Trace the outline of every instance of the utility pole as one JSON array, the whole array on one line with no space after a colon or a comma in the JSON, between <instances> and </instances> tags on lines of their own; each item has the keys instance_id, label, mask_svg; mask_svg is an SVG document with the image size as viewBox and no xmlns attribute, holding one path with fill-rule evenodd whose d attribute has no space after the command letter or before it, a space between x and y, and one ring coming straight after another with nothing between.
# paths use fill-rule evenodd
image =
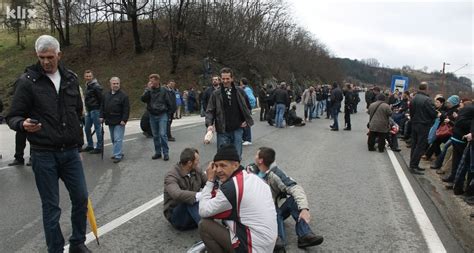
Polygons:
<instances>
[{"instance_id":1,"label":"utility pole","mask_svg":"<svg viewBox=\"0 0 474 253\"><path fill-rule=\"evenodd\" d=\"M447 94L446 95L445 81L446 77L445 72L445 67L446 65L450 65L449 63L443 62L442 76L441 79L441 93L446 96Z\"/></svg>"}]
</instances>

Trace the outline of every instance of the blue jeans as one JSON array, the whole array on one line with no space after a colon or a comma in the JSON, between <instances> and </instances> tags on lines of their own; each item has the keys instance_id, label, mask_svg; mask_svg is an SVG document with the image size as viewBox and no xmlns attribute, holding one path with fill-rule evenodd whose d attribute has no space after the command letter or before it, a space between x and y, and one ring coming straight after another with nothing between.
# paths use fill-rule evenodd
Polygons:
<instances>
[{"instance_id":1,"label":"blue jeans","mask_svg":"<svg viewBox=\"0 0 474 253\"><path fill-rule=\"evenodd\" d=\"M335 129L339 129L338 120L338 116L340 108L340 104L339 106L335 105L333 105L331 109L331 115L334 121L332 127L333 128Z\"/></svg>"},{"instance_id":2,"label":"blue jeans","mask_svg":"<svg viewBox=\"0 0 474 253\"><path fill-rule=\"evenodd\" d=\"M225 133L217 133L217 149L219 149L222 145L227 144L233 144L237 150L238 154L241 159L242 149L242 144L243 128L239 128L231 132Z\"/></svg>"},{"instance_id":3,"label":"blue jeans","mask_svg":"<svg viewBox=\"0 0 474 253\"><path fill-rule=\"evenodd\" d=\"M97 144L96 149L101 149L103 146L103 138L101 129L100 116L100 111L98 110L92 110L88 112L87 111L85 118L85 126L84 128L87 141L87 147L91 147L94 148L94 145L91 130L92 125L94 125L94 128L97 139Z\"/></svg>"},{"instance_id":4,"label":"blue jeans","mask_svg":"<svg viewBox=\"0 0 474 253\"><path fill-rule=\"evenodd\" d=\"M305 120L307 119L311 120L312 119L314 115L313 114L314 108L314 104L309 105L305 104L304 107L304 114Z\"/></svg>"},{"instance_id":5,"label":"blue jeans","mask_svg":"<svg viewBox=\"0 0 474 253\"><path fill-rule=\"evenodd\" d=\"M173 209L170 222L176 229L181 230L187 230L197 228L201 218L199 214L199 204L200 203L196 202L191 205L183 203L178 205Z\"/></svg>"},{"instance_id":6,"label":"blue jeans","mask_svg":"<svg viewBox=\"0 0 474 253\"><path fill-rule=\"evenodd\" d=\"M248 126L244 128L243 129L243 135L242 140L245 141L251 142L252 140L251 128L252 127Z\"/></svg>"},{"instance_id":7,"label":"blue jeans","mask_svg":"<svg viewBox=\"0 0 474 253\"><path fill-rule=\"evenodd\" d=\"M313 232L307 223L303 220L299 220L299 216L300 212L296 203L293 197L289 197L281 206L276 208L277 213L278 235L281 238L285 245L287 244L285 228L284 224L284 220L291 215L296 222L295 227L296 233L299 238Z\"/></svg>"},{"instance_id":8,"label":"blue jeans","mask_svg":"<svg viewBox=\"0 0 474 253\"><path fill-rule=\"evenodd\" d=\"M72 206L71 214L72 234L69 240L71 245L76 245L84 243L86 230L87 211L88 193L81 160L77 148L73 148L67 150L54 152L50 151L43 151L31 150L32 167L35 177L36 184L42 203L43 223L48 252L63 252L64 240L59 223L61 212L59 205L59 188L58 177L63 181L68 191Z\"/></svg>"},{"instance_id":9,"label":"blue jeans","mask_svg":"<svg viewBox=\"0 0 474 253\"><path fill-rule=\"evenodd\" d=\"M284 115L286 108L285 104L284 104L278 103L280 104L276 104L276 110L275 123L277 128L283 128Z\"/></svg>"},{"instance_id":10,"label":"blue jeans","mask_svg":"<svg viewBox=\"0 0 474 253\"><path fill-rule=\"evenodd\" d=\"M155 151L155 155L156 154L162 155L161 154L163 150L163 155L168 155L169 153L168 140L167 135L168 117L168 113L163 113L159 115L156 115L150 114L150 126L152 131Z\"/></svg>"},{"instance_id":11,"label":"blue jeans","mask_svg":"<svg viewBox=\"0 0 474 253\"><path fill-rule=\"evenodd\" d=\"M125 126L119 124L117 125L109 125L109 130L111 138L111 140L113 144L113 156L118 159L121 159L123 156L122 148L123 144L124 134L125 130Z\"/></svg>"},{"instance_id":12,"label":"blue jeans","mask_svg":"<svg viewBox=\"0 0 474 253\"><path fill-rule=\"evenodd\" d=\"M325 110L326 104L326 100L320 100L322 101L317 101L316 110L316 116L319 117L319 115L323 115Z\"/></svg>"}]
</instances>

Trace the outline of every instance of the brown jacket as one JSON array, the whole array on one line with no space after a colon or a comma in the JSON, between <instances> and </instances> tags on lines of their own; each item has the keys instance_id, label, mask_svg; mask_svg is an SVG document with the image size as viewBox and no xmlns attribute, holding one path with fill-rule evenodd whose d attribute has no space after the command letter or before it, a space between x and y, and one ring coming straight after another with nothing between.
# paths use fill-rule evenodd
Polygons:
<instances>
[{"instance_id":1,"label":"brown jacket","mask_svg":"<svg viewBox=\"0 0 474 253\"><path fill-rule=\"evenodd\" d=\"M389 119L392 113L392 112L389 105L383 101L377 101L369 105L368 111L369 115L373 115L373 116L369 123L369 130L373 132L388 133L390 129Z\"/></svg>"},{"instance_id":2,"label":"brown jacket","mask_svg":"<svg viewBox=\"0 0 474 253\"><path fill-rule=\"evenodd\" d=\"M180 203L193 204L196 200L195 196L197 192L199 192L201 188L203 188L207 181L207 176L199 169L188 174L184 174L184 173L180 164L176 164L173 169L172 169L166 174L164 182L164 215L170 221L173 208L180 204Z\"/></svg>"}]
</instances>

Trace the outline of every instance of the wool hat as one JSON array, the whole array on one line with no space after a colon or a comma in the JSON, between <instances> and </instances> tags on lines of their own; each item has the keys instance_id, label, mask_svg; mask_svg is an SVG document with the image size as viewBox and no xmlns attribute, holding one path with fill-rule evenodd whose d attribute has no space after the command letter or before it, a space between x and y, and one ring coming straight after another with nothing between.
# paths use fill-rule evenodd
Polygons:
<instances>
[{"instance_id":1,"label":"wool hat","mask_svg":"<svg viewBox=\"0 0 474 253\"><path fill-rule=\"evenodd\" d=\"M453 106L455 106L459 104L460 103L460 99L459 96L455 95L450 96L447 100L447 102L448 102Z\"/></svg>"},{"instance_id":2,"label":"wool hat","mask_svg":"<svg viewBox=\"0 0 474 253\"><path fill-rule=\"evenodd\" d=\"M214 162L223 160L232 161L236 161L240 162L240 157L234 145L230 144L225 144L220 147L214 157Z\"/></svg>"}]
</instances>

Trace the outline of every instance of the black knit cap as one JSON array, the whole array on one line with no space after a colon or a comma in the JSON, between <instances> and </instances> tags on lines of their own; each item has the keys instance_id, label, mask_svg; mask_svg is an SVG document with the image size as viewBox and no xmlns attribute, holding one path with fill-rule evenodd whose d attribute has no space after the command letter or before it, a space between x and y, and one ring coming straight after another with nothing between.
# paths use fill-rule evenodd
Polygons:
<instances>
[{"instance_id":1,"label":"black knit cap","mask_svg":"<svg viewBox=\"0 0 474 253\"><path fill-rule=\"evenodd\" d=\"M223 144L218 150L215 156L214 157L214 162L224 160L232 161L236 161L240 162L240 158L238 153L234 145L230 144Z\"/></svg>"}]
</instances>

